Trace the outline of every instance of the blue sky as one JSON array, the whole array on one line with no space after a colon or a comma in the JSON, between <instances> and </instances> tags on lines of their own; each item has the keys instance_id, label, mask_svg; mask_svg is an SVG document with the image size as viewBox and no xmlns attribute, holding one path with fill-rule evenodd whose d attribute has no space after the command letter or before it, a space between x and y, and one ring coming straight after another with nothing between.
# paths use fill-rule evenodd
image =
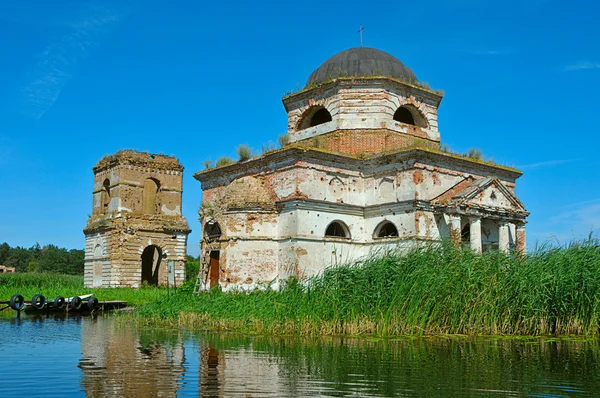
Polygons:
<instances>
[{"instance_id":1,"label":"blue sky","mask_svg":"<svg viewBox=\"0 0 600 398\"><path fill-rule=\"evenodd\" d=\"M0 5L0 173L0 242L29 247L37 242L73 248L84 248L83 228L91 210L92 168L100 158L121 149L134 149L177 156L185 167L183 209L192 229L188 252L198 254L199 229L197 211L201 198L200 184L191 177L205 160L234 154L239 143L258 149L285 132L287 121L281 98L285 92L302 87L310 73L331 55L359 44L358 27L364 25L364 46L379 48L399 58L423 81L446 93L439 112L439 126L443 143L460 152L475 146L498 162L520 168L525 174L517 182L517 194L529 211L528 244L557 238L561 243L587 235L600 226L599 130L597 121L600 86L600 5L595 1L511 0L474 0L411 2L222 2L131 0L1 0Z\"/></svg>"}]
</instances>

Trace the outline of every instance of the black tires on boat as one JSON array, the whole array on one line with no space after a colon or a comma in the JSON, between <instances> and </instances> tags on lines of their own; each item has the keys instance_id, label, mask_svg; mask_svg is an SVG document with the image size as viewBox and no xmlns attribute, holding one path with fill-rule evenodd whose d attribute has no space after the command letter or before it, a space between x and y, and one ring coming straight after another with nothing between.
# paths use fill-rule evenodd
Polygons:
<instances>
[{"instance_id":1,"label":"black tires on boat","mask_svg":"<svg viewBox=\"0 0 600 398\"><path fill-rule=\"evenodd\" d=\"M21 294L16 294L11 297L11 298L9 302L9 307L14 310L17 311L21 311L24 307L24 298Z\"/></svg>"},{"instance_id":2,"label":"black tires on boat","mask_svg":"<svg viewBox=\"0 0 600 398\"><path fill-rule=\"evenodd\" d=\"M64 308L65 304L65 298L61 296L59 296L55 298L53 302L53 307L57 309L61 309Z\"/></svg>"},{"instance_id":3,"label":"black tires on boat","mask_svg":"<svg viewBox=\"0 0 600 398\"><path fill-rule=\"evenodd\" d=\"M82 299L78 296L76 296L72 298L70 302L70 307L76 310L78 310L81 308L82 304Z\"/></svg>"},{"instance_id":4,"label":"black tires on boat","mask_svg":"<svg viewBox=\"0 0 600 398\"><path fill-rule=\"evenodd\" d=\"M32 299L31 302L31 306L36 309L39 310L43 309L46 301L44 296L40 294L35 294Z\"/></svg>"},{"instance_id":5,"label":"black tires on boat","mask_svg":"<svg viewBox=\"0 0 600 398\"><path fill-rule=\"evenodd\" d=\"M90 310L94 310L98 304L99 301L98 300L96 297L90 297L87 302L87 308Z\"/></svg>"}]
</instances>

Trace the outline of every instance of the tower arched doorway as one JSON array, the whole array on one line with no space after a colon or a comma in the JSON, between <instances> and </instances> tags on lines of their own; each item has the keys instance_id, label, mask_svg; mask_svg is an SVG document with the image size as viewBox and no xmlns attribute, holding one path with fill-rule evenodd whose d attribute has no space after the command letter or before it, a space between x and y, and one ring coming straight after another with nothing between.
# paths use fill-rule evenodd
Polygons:
<instances>
[{"instance_id":1,"label":"tower arched doorway","mask_svg":"<svg viewBox=\"0 0 600 398\"><path fill-rule=\"evenodd\" d=\"M162 250L158 246L154 245L148 245L144 250L141 256L142 264L141 280L142 284L145 282L149 285L157 286L159 282L159 275L161 263L162 255Z\"/></svg>"}]
</instances>

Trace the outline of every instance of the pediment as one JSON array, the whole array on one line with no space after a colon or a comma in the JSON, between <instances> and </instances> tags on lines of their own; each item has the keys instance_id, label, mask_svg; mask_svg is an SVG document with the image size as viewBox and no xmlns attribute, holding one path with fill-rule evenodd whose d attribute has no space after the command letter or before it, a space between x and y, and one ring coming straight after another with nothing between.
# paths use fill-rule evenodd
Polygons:
<instances>
[{"instance_id":1,"label":"pediment","mask_svg":"<svg viewBox=\"0 0 600 398\"><path fill-rule=\"evenodd\" d=\"M524 207L521 203L503 184L498 181L495 181L484 189L479 190L473 195L471 199L466 201L466 205L472 207L477 207L500 208L509 210L524 211Z\"/></svg>"},{"instance_id":2,"label":"pediment","mask_svg":"<svg viewBox=\"0 0 600 398\"><path fill-rule=\"evenodd\" d=\"M470 181L465 180L433 200L433 203L465 207L495 209L501 209L509 211L526 212L524 206L518 199L498 178L492 177Z\"/></svg>"}]
</instances>

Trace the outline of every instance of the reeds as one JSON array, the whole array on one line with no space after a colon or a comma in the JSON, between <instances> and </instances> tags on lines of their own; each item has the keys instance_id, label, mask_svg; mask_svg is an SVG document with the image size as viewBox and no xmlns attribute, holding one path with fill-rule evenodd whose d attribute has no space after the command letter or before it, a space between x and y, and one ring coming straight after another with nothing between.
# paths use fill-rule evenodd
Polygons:
<instances>
[{"instance_id":1,"label":"reeds","mask_svg":"<svg viewBox=\"0 0 600 398\"><path fill-rule=\"evenodd\" d=\"M196 296L182 291L170 296L164 288L121 289L83 289L83 277L48 274L14 274L0 275L0 300L19 292L29 299L34 293L43 293L47 298L92 293L102 300L125 300L139 307L135 314L125 316L123 320L152 325L241 331L264 334L338 335L370 335L383 336L433 334L504 335L575 335L598 336L600 323L600 242L595 237L560 247L546 247L524 256L491 252L480 255L445 244L420 247L405 254L389 253L353 264L326 269L323 273L306 281L289 280L280 291L265 291L224 293L214 290Z\"/></svg>"},{"instance_id":2,"label":"reeds","mask_svg":"<svg viewBox=\"0 0 600 398\"><path fill-rule=\"evenodd\" d=\"M447 245L421 247L403 255L392 253L347 266L331 268L306 283L291 281L280 292L224 293L215 290L196 296L167 297L159 302L141 307L136 317L145 319L145 323L168 323L173 326L230 329L267 334L287 334L334 335L339 334L388 336L414 334L525 335L597 335L599 331L600 299L600 245L597 239L591 238L563 247L541 249L524 257L493 252L479 255Z\"/></svg>"}]
</instances>

